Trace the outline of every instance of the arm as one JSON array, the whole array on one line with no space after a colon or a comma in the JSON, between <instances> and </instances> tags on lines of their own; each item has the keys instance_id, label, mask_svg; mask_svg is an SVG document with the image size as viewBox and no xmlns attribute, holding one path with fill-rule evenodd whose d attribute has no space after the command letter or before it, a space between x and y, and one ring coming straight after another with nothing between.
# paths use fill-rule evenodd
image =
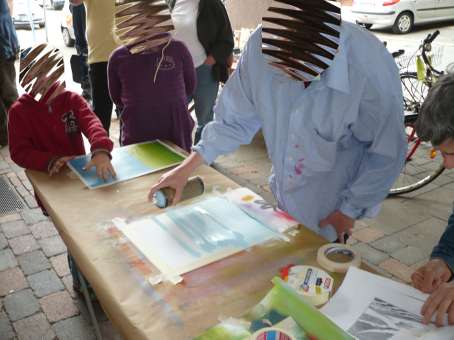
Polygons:
<instances>
[{"instance_id":1,"label":"arm","mask_svg":"<svg viewBox=\"0 0 454 340\"><path fill-rule=\"evenodd\" d=\"M118 75L118 59L115 51L114 51L108 62L108 86L110 97L117 107L123 108L123 104L121 100L121 81Z\"/></svg>"},{"instance_id":2,"label":"arm","mask_svg":"<svg viewBox=\"0 0 454 340\"><path fill-rule=\"evenodd\" d=\"M11 16L13 15L13 11L14 7L13 0L8 0L8 4L9 10Z\"/></svg>"},{"instance_id":3,"label":"arm","mask_svg":"<svg viewBox=\"0 0 454 340\"><path fill-rule=\"evenodd\" d=\"M360 104L358 117L351 128L352 134L359 142L364 143L368 146L357 173L350 186L341 194L342 201L340 211L344 214L354 219L375 216L378 211L377 207L386 197L390 188L398 176L404 163L407 147L403 123L403 112L401 101L401 93L390 93L396 89L400 89L400 83L397 75L394 79L390 79L389 86L389 91L381 91L375 87L374 82L370 81L366 82L362 95L362 100ZM393 80L397 84L392 84Z\"/></svg>"},{"instance_id":4,"label":"arm","mask_svg":"<svg viewBox=\"0 0 454 340\"><path fill-rule=\"evenodd\" d=\"M229 18L225 8L223 4L218 0L210 2L210 6L212 6L214 12L212 16L216 17L217 29L216 40L212 46L209 53L214 59L217 63L226 64L228 59L232 55L234 46L233 32Z\"/></svg>"},{"instance_id":5,"label":"arm","mask_svg":"<svg viewBox=\"0 0 454 340\"><path fill-rule=\"evenodd\" d=\"M248 66L249 63L256 63L257 58L260 58L261 49L259 51L257 41L250 41L260 39L260 33L256 32L245 48L238 64L237 70L231 77L225 86L218 100L215 110L215 120L208 124L205 128L202 134L202 140L193 149L201 155L207 164L211 164L219 155L230 153L236 150L241 144L249 144L261 126L261 122L253 101L252 90L255 82Z\"/></svg>"},{"instance_id":6,"label":"arm","mask_svg":"<svg viewBox=\"0 0 454 340\"><path fill-rule=\"evenodd\" d=\"M447 227L438 244L434 248L431 255L432 259L438 258L443 260L449 268L452 275L454 272L454 213L452 213L449 219Z\"/></svg>"},{"instance_id":7,"label":"arm","mask_svg":"<svg viewBox=\"0 0 454 340\"><path fill-rule=\"evenodd\" d=\"M83 4L84 0L69 0L70 4L72 4L74 6L78 6L82 4Z\"/></svg>"},{"instance_id":8,"label":"arm","mask_svg":"<svg viewBox=\"0 0 454 340\"><path fill-rule=\"evenodd\" d=\"M196 83L196 75L194 66L192 58L188 50L184 44L180 42L181 49L178 51L182 52L180 53L183 63L183 67L184 79L186 91L186 96L189 97L193 95L195 89Z\"/></svg>"},{"instance_id":9,"label":"arm","mask_svg":"<svg viewBox=\"0 0 454 340\"><path fill-rule=\"evenodd\" d=\"M49 171L51 163L58 158L58 156L50 152L41 151L35 147L32 137L32 133L29 129L29 124L25 118L13 107L9 112L8 130L9 132L9 146L11 158L16 164L24 168L41 171Z\"/></svg>"},{"instance_id":10,"label":"arm","mask_svg":"<svg viewBox=\"0 0 454 340\"><path fill-rule=\"evenodd\" d=\"M86 101L80 96L74 93L71 97L71 106L75 109L75 113L79 122L82 133L86 136L91 146L91 152L93 153L97 151L104 151L109 154L113 148L113 142L110 140L99 119L89 107Z\"/></svg>"}]
</instances>

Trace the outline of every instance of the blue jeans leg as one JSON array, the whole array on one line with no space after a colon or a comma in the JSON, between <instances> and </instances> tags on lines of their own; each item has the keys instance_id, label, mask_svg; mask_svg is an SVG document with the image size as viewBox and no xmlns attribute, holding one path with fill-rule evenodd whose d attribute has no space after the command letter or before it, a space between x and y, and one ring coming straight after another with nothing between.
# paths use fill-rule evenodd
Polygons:
<instances>
[{"instance_id":1,"label":"blue jeans leg","mask_svg":"<svg viewBox=\"0 0 454 340\"><path fill-rule=\"evenodd\" d=\"M197 144L200 139L204 126L213 120L213 108L218 94L219 82L215 80L212 74L212 66L203 64L196 69L197 81L197 87L194 94L195 113L197 118L197 128L195 136L194 145Z\"/></svg>"}]
</instances>

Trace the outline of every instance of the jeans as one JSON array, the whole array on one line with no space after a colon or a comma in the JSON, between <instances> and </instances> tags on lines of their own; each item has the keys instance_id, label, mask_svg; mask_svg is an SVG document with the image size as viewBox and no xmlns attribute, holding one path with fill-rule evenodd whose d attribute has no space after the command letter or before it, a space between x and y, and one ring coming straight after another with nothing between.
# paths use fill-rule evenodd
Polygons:
<instances>
[{"instance_id":1,"label":"jeans","mask_svg":"<svg viewBox=\"0 0 454 340\"><path fill-rule=\"evenodd\" d=\"M89 71L90 81L92 88L92 92L93 110L100 120L105 130L109 134L113 105L113 103L110 97L108 88L107 69L108 62L100 62L98 63L94 63L89 65Z\"/></svg>"},{"instance_id":2,"label":"jeans","mask_svg":"<svg viewBox=\"0 0 454 340\"><path fill-rule=\"evenodd\" d=\"M204 64L196 68L197 86L193 96L195 108L195 112L197 119L197 128L195 136L194 145L197 144L200 139L202 131L206 124L213 120L213 108L217 97L219 85L219 81L215 80L212 74L212 66Z\"/></svg>"},{"instance_id":3,"label":"jeans","mask_svg":"<svg viewBox=\"0 0 454 340\"><path fill-rule=\"evenodd\" d=\"M16 85L16 73L14 65L14 60L8 60L0 59L0 146L6 146L8 143L7 122L8 118L8 110L17 98L18 96Z\"/></svg>"}]
</instances>

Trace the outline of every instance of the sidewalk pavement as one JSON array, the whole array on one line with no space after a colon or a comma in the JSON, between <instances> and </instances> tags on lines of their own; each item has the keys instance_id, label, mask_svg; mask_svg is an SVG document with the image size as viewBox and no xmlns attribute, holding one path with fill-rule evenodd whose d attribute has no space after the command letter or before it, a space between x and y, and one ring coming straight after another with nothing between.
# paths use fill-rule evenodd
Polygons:
<instances>
[{"instance_id":1,"label":"sidewalk pavement","mask_svg":"<svg viewBox=\"0 0 454 340\"><path fill-rule=\"evenodd\" d=\"M66 258L66 248L51 221L43 216L35 201L32 188L23 171L12 162L7 147L0 150L0 180L6 180L24 203L24 209L18 212L0 215L0 339L37 339L84 340L95 339L84 302L72 291L72 281ZM399 198L387 199L379 216L375 219L358 222L349 242L362 254L364 261L381 274L405 282L409 282L412 271L427 260L433 247L446 227L447 220L452 210L452 201L454 197L454 173L446 171L440 178L418 191ZM273 200L267 182L271 167L262 138L258 135L250 146L243 146L234 154L221 157L214 165L217 169L240 184L248 187L268 199ZM121 339L98 304L97 313L105 339ZM113 120L112 125L112 138L118 142L118 120Z\"/></svg>"}]
</instances>

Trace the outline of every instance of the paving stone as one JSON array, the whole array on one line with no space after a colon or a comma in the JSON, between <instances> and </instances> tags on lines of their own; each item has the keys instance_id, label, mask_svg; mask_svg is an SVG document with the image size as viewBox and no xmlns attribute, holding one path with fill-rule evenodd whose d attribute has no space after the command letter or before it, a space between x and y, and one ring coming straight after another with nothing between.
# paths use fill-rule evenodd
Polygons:
<instances>
[{"instance_id":1,"label":"paving stone","mask_svg":"<svg viewBox=\"0 0 454 340\"><path fill-rule=\"evenodd\" d=\"M404 282L409 283L411 282L411 276L414 271L413 269L397 260L392 258L390 258L381 263L380 263L379 267L387 271L398 278Z\"/></svg>"},{"instance_id":2,"label":"paving stone","mask_svg":"<svg viewBox=\"0 0 454 340\"><path fill-rule=\"evenodd\" d=\"M387 236L376 241L372 243L372 246L377 249L382 251L388 254L392 253L405 246L405 244L401 242L398 234L394 234L394 235Z\"/></svg>"},{"instance_id":3,"label":"paving stone","mask_svg":"<svg viewBox=\"0 0 454 340\"><path fill-rule=\"evenodd\" d=\"M39 313L27 318L17 321L13 325L16 331L20 340L34 340L38 339L43 340L51 340L55 339L55 334L45 316L43 313Z\"/></svg>"},{"instance_id":4,"label":"paving stone","mask_svg":"<svg viewBox=\"0 0 454 340\"><path fill-rule=\"evenodd\" d=\"M411 246L407 246L409 247L402 248L392 253L391 256L407 266L410 266L428 257L421 249Z\"/></svg>"},{"instance_id":5,"label":"paving stone","mask_svg":"<svg viewBox=\"0 0 454 340\"><path fill-rule=\"evenodd\" d=\"M31 287L36 295L36 296L41 297L51 294L64 289L64 287L62 283L54 271L50 270L46 270L41 272L31 275L27 277Z\"/></svg>"},{"instance_id":6,"label":"paving stone","mask_svg":"<svg viewBox=\"0 0 454 340\"><path fill-rule=\"evenodd\" d=\"M73 279L71 275L68 275L64 277L63 276L62 280L67 290L72 298L76 298L77 297L77 293L74 291L73 286Z\"/></svg>"},{"instance_id":7,"label":"paving stone","mask_svg":"<svg viewBox=\"0 0 454 340\"><path fill-rule=\"evenodd\" d=\"M380 251L373 248L369 245L364 243L358 243L354 245L353 244L353 248L357 250L361 255L361 256L369 262L373 264L377 265L385 260L389 257L388 255Z\"/></svg>"},{"instance_id":8,"label":"paving stone","mask_svg":"<svg viewBox=\"0 0 454 340\"><path fill-rule=\"evenodd\" d=\"M26 193L22 196L26 203L29 208L34 209L32 208L37 208L38 206L36 199L31 195L30 194L28 190L24 188L25 192Z\"/></svg>"},{"instance_id":9,"label":"paving stone","mask_svg":"<svg viewBox=\"0 0 454 340\"><path fill-rule=\"evenodd\" d=\"M29 227L33 235L36 239L42 239L51 237L57 235L58 233L56 229L51 221L43 221Z\"/></svg>"},{"instance_id":10,"label":"paving stone","mask_svg":"<svg viewBox=\"0 0 454 340\"><path fill-rule=\"evenodd\" d=\"M62 277L67 275L70 274L70 270L68 264L67 253L65 253L60 255L50 258L50 260L54 269L59 277Z\"/></svg>"},{"instance_id":11,"label":"paving stone","mask_svg":"<svg viewBox=\"0 0 454 340\"><path fill-rule=\"evenodd\" d=\"M17 267L9 269L4 271L0 272L0 296L5 296L10 293L16 291L26 288L28 284L22 271Z\"/></svg>"},{"instance_id":12,"label":"paving stone","mask_svg":"<svg viewBox=\"0 0 454 340\"><path fill-rule=\"evenodd\" d=\"M8 246L8 242L3 234L3 233L0 232L0 250L6 248Z\"/></svg>"},{"instance_id":13,"label":"paving stone","mask_svg":"<svg viewBox=\"0 0 454 340\"><path fill-rule=\"evenodd\" d=\"M40 306L32 291L30 289L27 289L8 295L4 300L5 309L7 313L12 321L16 321L32 315L39 311Z\"/></svg>"},{"instance_id":14,"label":"paving stone","mask_svg":"<svg viewBox=\"0 0 454 340\"><path fill-rule=\"evenodd\" d=\"M38 223L42 221L47 221L48 219L47 217L43 215L42 210L39 208L36 209L22 210L21 215L24 220L26 224L31 225Z\"/></svg>"},{"instance_id":15,"label":"paving stone","mask_svg":"<svg viewBox=\"0 0 454 340\"><path fill-rule=\"evenodd\" d=\"M80 312L77 307L74 303L73 300L67 291L62 291L44 297L40 299L40 303L43 310L46 315L48 320L53 323L76 315Z\"/></svg>"},{"instance_id":16,"label":"paving stone","mask_svg":"<svg viewBox=\"0 0 454 340\"><path fill-rule=\"evenodd\" d=\"M75 317L71 318L60 321L51 326L56 334L59 340L88 340L95 339L94 331L89 324L84 318L80 316Z\"/></svg>"},{"instance_id":17,"label":"paving stone","mask_svg":"<svg viewBox=\"0 0 454 340\"><path fill-rule=\"evenodd\" d=\"M50 263L42 251L38 250L39 251L30 252L22 255L18 257L18 261L23 271L26 275L30 275L47 269L52 268Z\"/></svg>"},{"instance_id":18,"label":"paving stone","mask_svg":"<svg viewBox=\"0 0 454 340\"><path fill-rule=\"evenodd\" d=\"M57 255L66 252L67 250L65 245L59 236L58 235L53 237L43 239L38 241L40 244L45 254L49 257Z\"/></svg>"},{"instance_id":19,"label":"paving stone","mask_svg":"<svg viewBox=\"0 0 454 340\"><path fill-rule=\"evenodd\" d=\"M8 249L2 250L0 252L0 272L4 270L9 268L13 268L17 265L17 261L12 252L9 248Z\"/></svg>"},{"instance_id":20,"label":"paving stone","mask_svg":"<svg viewBox=\"0 0 454 340\"><path fill-rule=\"evenodd\" d=\"M12 214L11 214L0 216L0 224L2 224L8 222L19 220L21 219L21 216L19 214L15 213L14 213Z\"/></svg>"},{"instance_id":21,"label":"paving stone","mask_svg":"<svg viewBox=\"0 0 454 340\"><path fill-rule=\"evenodd\" d=\"M0 339L5 340L11 340L15 338L15 334L12 327L10 322L6 314L0 310Z\"/></svg>"},{"instance_id":22,"label":"paving stone","mask_svg":"<svg viewBox=\"0 0 454 340\"><path fill-rule=\"evenodd\" d=\"M6 238L10 239L16 237L25 235L30 233L30 230L22 220L16 220L18 221L14 221L3 223L1 227Z\"/></svg>"},{"instance_id":23,"label":"paving stone","mask_svg":"<svg viewBox=\"0 0 454 340\"><path fill-rule=\"evenodd\" d=\"M363 242L364 243L369 243L374 241L384 236L384 232L378 229L369 227L367 227L357 231L354 231L352 236L359 241Z\"/></svg>"},{"instance_id":24,"label":"paving stone","mask_svg":"<svg viewBox=\"0 0 454 340\"><path fill-rule=\"evenodd\" d=\"M387 235L393 234L406 228L411 225L418 223L428 218L428 213L423 211L419 208L405 203L405 200L392 198L393 199L387 199L383 204L380 214L374 219L369 219L366 223L371 227L381 230Z\"/></svg>"},{"instance_id":25,"label":"paving stone","mask_svg":"<svg viewBox=\"0 0 454 340\"><path fill-rule=\"evenodd\" d=\"M9 177L9 179L11 183L15 187L20 186L21 184L21 182L17 175Z\"/></svg>"},{"instance_id":26,"label":"paving stone","mask_svg":"<svg viewBox=\"0 0 454 340\"><path fill-rule=\"evenodd\" d=\"M439 218L443 220L447 220L452 212L453 208L453 190L450 190L445 187L443 187L431 191L422 195L412 199L405 202L405 206L410 206L413 212L417 212L426 216L431 216ZM423 220L413 223L408 224L412 225L414 224L422 221Z\"/></svg>"},{"instance_id":27,"label":"paving stone","mask_svg":"<svg viewBox=\"0 0 454 340\"><path fill-rule=\"evenodd\" d=\"M40 247L39 245L31 234L30 235L26 235L14 238L9 240L9 244L12 250L15 255L19 255L39 249Z\"/></svg>"}]
</instances>

